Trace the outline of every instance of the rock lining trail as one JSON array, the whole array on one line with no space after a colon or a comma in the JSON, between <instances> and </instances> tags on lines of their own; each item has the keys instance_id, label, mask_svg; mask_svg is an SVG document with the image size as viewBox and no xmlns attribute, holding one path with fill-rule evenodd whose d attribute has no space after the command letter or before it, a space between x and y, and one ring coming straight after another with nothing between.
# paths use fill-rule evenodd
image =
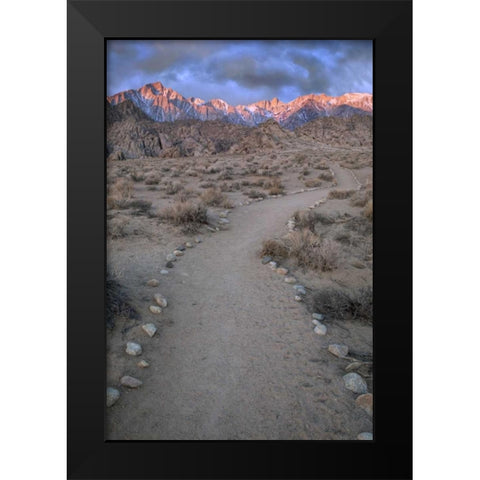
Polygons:
<instances>
[{"instance_id":1,"label":"rock lining trail","mask_svg":"<svg viewBox=\"0 0 480 480\"><path fill-rule=\"evenodd\" d=\"M122 393L121 401L107 412L107 439L153 440L318 439L355 439L359 433L371 429L367 416L355 408L355 396L344 388L342 377L345 363L327 352L330 332L324 338L312 332L312 319L302 303L294 301L295 291L282 277L261 262L257 254L263 240L286 233L286 222L296 210L304 208L327 196L330 188L274 198L235 208L229 215L229 229L217 233L184 253L168 276L162 276L160 285L154 289L167 297L169 306L156 318L161 326L155 338L140 338L150 367L135 373L144 383L139 389ZM357 185L348 170L334 166L338 189L356 189ZM159 273L164 264L158 264Z\"/></svg>"}]
</instances>

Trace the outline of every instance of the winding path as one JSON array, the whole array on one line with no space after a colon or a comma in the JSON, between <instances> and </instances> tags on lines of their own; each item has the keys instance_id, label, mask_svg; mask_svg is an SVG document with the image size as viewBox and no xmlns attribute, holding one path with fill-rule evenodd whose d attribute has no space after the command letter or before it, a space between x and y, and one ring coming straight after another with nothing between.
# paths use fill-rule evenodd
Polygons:
<instances>
[{"instance_id":1,"label":"winding path","mask_svg":"<svg viewBox=\"0 0 480 480\"><path fill-rule=\"evenodd\" d=\"M302 304L295 303L292 286L285 283L282 277L260 262L257 253L262 240L285 232L285 222L296 210L304 208L327 195L328 190L317 190L263 201L234 209L229 216L231 222L229 230L214 234L178 260L168 279L162 282L161 290L169 300L169 307L164 310L160 335L142 342L151 367L141 372L144 385L137 391L128 392L122 399L123 408L109 410L108 437L112 439L331 439L352 438L365 429L365 419L352 409L351 396L345 395L341 374L342 365L325 350L332 338L321 338L312 333L311 319ZM337 165L334 169L339 189L357 188L352 175Z\"/></svg>"}]
</instances>

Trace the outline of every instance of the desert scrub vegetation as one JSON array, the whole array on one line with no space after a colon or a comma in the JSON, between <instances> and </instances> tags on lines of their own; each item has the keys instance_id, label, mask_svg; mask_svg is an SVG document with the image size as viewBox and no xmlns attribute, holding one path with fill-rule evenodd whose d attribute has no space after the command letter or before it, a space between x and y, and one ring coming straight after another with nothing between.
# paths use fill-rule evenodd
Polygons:
<instances>
[{"instance_id":1,"label":"desert scrub vegetation","mask_svg":"<svg viewBox=\"0 0 480 480\"><path fill-rule=\"evenodd\" d=\"M196 232L201 225L207 223L207 208L201 203L195 203L188 201L177 201L172 205L164 209L160 212L159 217L162 220L177 226L181 226L184 232Z\"/></svg>"},{"instance_id":2,"label":"desert scrub vegetation","mask_svg":"<svg viewBox=\"0 0 480 480\"><path fill-rule=\"evenodd\" d=\"M107 209L120 208L127 208L128 202L131 198L133 194L133 183L131 180L124 178L117 178L113 184L109 185L107 192Z\"/></svg>"},{"instance_id":3,"label":"desert scrub vegetation","mask_svg":"<svg viewBox=\"0 0 480 480\"><path fill-rule=\"evenodd\" d=\"M111 218L107 218L107 236L113 239L121 238L127 236L127 232L126 228L129 223L128 217L124 215L119 215Z\"/></svg>"},{"instance_id":4,"label":"desert scrub vegetation","mask_svg":"<svg viewBox=\"0 0 480 480\"><path fill-rule=\"evenodd\" d=\"M158 177L156 175L152 175L152 174L145 177L145 185L158 185L160 181Z\"/></svg>"},{"instance_id":5,"label":"desert scrub vegetation","mask_svg":"<svg viewBox=\"0 0 480 480\"><path fill-rule=\"evenodd\" d=\"M215 188L209 188L202 193L200 197L202 201L205 205L219 207L228 209L233 207L227 196L219 190Z\"/></svg>"},{"instance_id":6,"label":"desert scrub vegetation","mask_svg":"<svg viewBox=\"0 0 480 480\"><path fill-rule=\"evenodd\" d=\"M269 195L279 195L284 193L285 188L281 182L278 178L277 178L264 182L264 188L268 190Z\"/></svg>"},{"instance_id":7,"label":"desert scrub vegetation","mask_svg":"<svg viewBox=\"0 0 480 480\"><path fill-rule=\"evenodd\" d=\"M282 241L273 239L269 239L262 242L262 248L259 253L260 257L266 256L270 256L276 259L282 259L288 257L288 250Z\"/></svg>"},{"instance_id":8,"label":"desert scrub vegetation","mask_svg":"<svg viewBox=\"0 0 480 480\"><path fill-rule=\"evenodd\" d=\"M174 183L170 181L166 182L164 187L166 194L170 195L174 195L181 191L185 187L179 183Z\"/></svg>"},{"instance_id":9,"label":"desert scrub vegetation","mask_svg":"<svg viewBox=\"0 0 480 480\"><path fill-rule=\"evenodd\" d=\"M365 191L361 191L356 193L352 196L350 200L350 204L353 206L360 207L365 207L368 202L372 197L372 192L371 190L367 190Z\"/></svg>"},{"instance_id":10,"label":"desert scrub vegetation","mask_svg":"<svg viewBox=\"0 0 480 480\"><path fill-rule=\"evenodd\" d=\"M265 196L265 194L256 190L253 189L243 194L247 195L250 198L255 199L260 198L264 198Z\"/></svg>"},{"instance_id":11,"label":"desert scrub vegetation","mask_svg":"<svg viewBox=\"0 0 480 480\"><path fill-rule=\"evenodd\" d=\"M278 240L274 239L267 240L262 243L262 248L259 253L261 257L267 255L277 259L291 259L294 263L300 267L324 272L333 270L337 268L339 259L340 251L339 245L335 242L329 239L322 239L308 228L297 231L291 232L283 238Z\"/></svg>"},{"instance_id":12,"label":"desert scrub vegetation","mask_svg":"<svg viewBox=\"0 0 480 480\"><path fill-rule=\"evenodd\" d=\"M304 181L304 183L305 187L310 188L315 188L321 186L322 182L320 179L308 179Z\"/></svg>"},{"instance_id":13,"label":"desert scrub vegetation","mask_svg":"<svg viewBox=\"0 0 480 480\"><path fill-rule=\"evenodd\" d=\"M354 190L331 190L328 195L328 199L346 199L351 197L355 192Z\"/></svg>"},{"instance_id":14,"label":"desert scrub vegetation","mask_svg":"<svg viewBox=\"0 0 480 480\"><path fill-rule=\"evenodd\" d=\"M329 171L327 172L323 172L318 175L318 178L324 181L329 182L333 180L334 178L333 174Z\"/></svg>"},{"instance_id":15,"label":"desert scrub vegetation","mask_svg":"<svg viewBox=\"0 0 480 480\"><path fill-rule=\"evenodd\" d=\"M115 326L115 318L120 316L134 319L138 318L138 313L130 303L130 300L121 286L112 276L109 272L107 272L106 285L106 323L108 328L111 329Z\"/></svg>"},{"instance_id":16,"label":"desert scrub vegetation","mask_svg":"<svg viewBox=\"0 0 480 480\"><path fill-rule=\"evenodd\" d=\"M339 320L348 319L356 319L365 321L371 324L373 315L373 294L372 287L368 286L350 290L344 289L330 288L314 291L311 296L307 299L307 305L312 312L318 312Z\"/></svg>"},{"instance_id":17,"label":"desert scrub vegetation","mask_svg":"<svg viewBox=\"0 0 480 480\"><path fill-rule=\"evenodd\" d=\"M322 239L314 233L307 229L298 231L290 232L286 238L285 243L288 250L288 256L293 259L298 266L312 269L313 270L319 270L323 272L335 270L338 266L340 250L339 245L331 239Z\"/></svg>"}]
</instances>

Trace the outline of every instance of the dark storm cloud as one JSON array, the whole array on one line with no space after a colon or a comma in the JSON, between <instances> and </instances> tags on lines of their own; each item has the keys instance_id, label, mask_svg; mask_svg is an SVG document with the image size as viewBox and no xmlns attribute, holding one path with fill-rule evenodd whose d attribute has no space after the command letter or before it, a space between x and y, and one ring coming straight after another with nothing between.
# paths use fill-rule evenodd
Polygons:
<instances>
[{"instance_id":1,"label":"dark storm cloud","mask_svg":"<svg viewBox=\"0 0 480 480\"><path fill-rule=\"evenodd\" d=\"M259 100L277 97L284 101L289 101L298 96L311 93L325 93L329 95L340 95L346 92L372 92L372 45L370 41L166 41L139 41L117 40L108 42L107 69L107 90L108 95L132 88L138 88L147 83L158 81L187 97L193 96L205 99L222 98L232 104L248 104Z\"/></svg>"}]
</instances>

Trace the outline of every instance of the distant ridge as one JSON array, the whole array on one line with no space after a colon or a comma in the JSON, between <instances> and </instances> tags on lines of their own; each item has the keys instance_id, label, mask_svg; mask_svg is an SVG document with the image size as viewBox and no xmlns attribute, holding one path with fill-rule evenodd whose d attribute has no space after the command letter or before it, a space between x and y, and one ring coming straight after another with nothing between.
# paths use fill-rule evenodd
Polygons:
<instances>
[{"instance_id":1,"label":"distant ridge","mask_svg":"<svg viewBox=\"0 0 480 480\"><path fill-rule=\"evenodd\" d=\"M341 96L333 97L322 94L312 94L301 96L287 103L282 102L277 98L261 101L247 105L232 106L221 99L214 99L207 102L195 97L186 98L174 90L156 82L144 86L135 90L129 90L107 97L108 104L115 106L129 100L151 119L157 122L172 122L178 120L221 120L236 124L248 126L256 126L272 118L283 127L292 130L310 121L320 117L336 117L347 118L356 115L372 115L373 107L373 99L371 94L363 93L347 93Z\"/></svg>"}]
</instances>

